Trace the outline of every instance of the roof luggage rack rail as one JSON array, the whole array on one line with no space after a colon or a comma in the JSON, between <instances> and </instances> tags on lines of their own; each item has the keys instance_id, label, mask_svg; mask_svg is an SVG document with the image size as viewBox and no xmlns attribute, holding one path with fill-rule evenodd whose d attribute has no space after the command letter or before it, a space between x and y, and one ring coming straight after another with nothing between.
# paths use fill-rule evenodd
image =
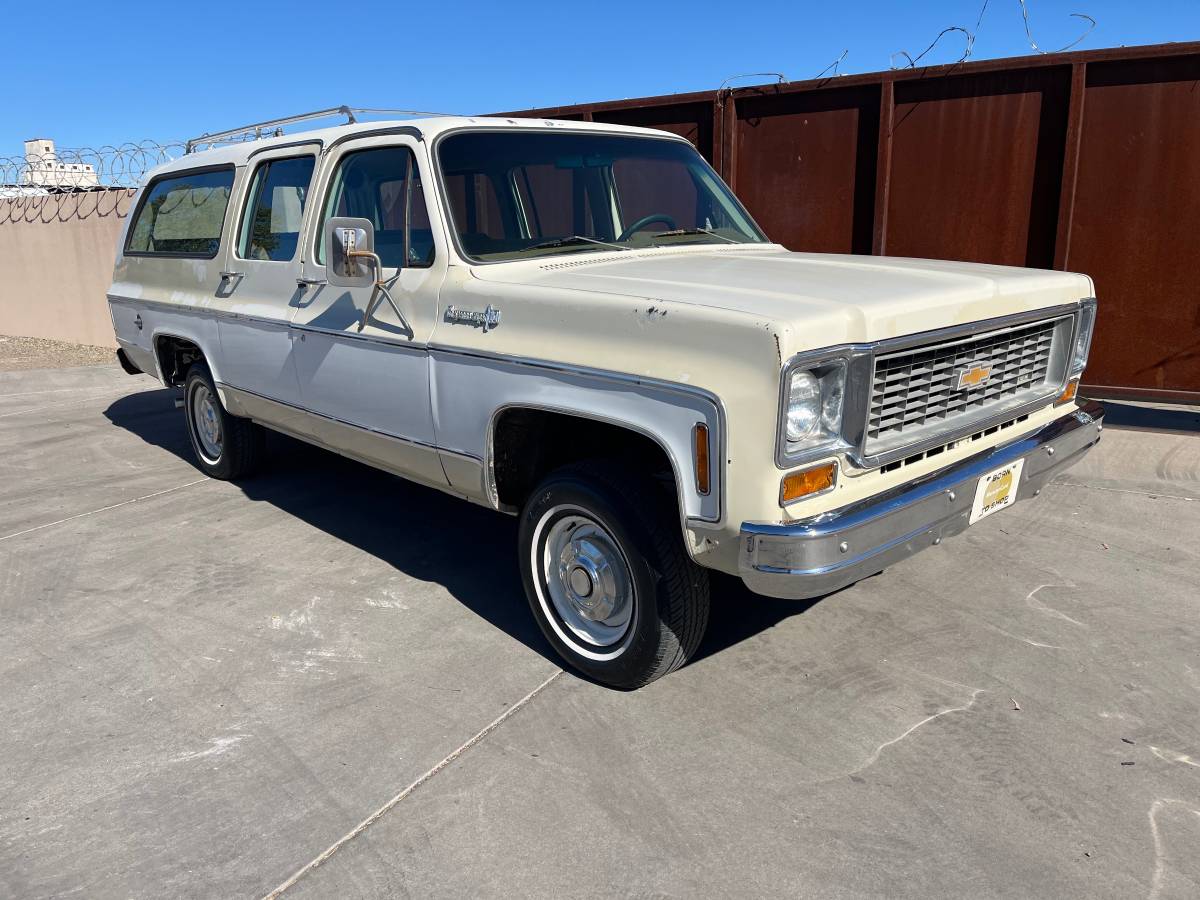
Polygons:
<instances>
[{"instance_id":1,"label":"roof luggage rack rail","mask_svg":"<svg viewBox=\"0 0 1200 900\"><path fill-rule=\"evenodd\" d=\"M300 122L337 116L346 116L346 124L356 124L359 115L377 115L390 114L408 116L444 116L453 114L426 111L340 106L265 121L214 133L205 133L186 142L185 153L193 153L201 146L211 147L217 144L256 140L265 137L283 136L283 126Z\"/></svg>"}]
</instances>

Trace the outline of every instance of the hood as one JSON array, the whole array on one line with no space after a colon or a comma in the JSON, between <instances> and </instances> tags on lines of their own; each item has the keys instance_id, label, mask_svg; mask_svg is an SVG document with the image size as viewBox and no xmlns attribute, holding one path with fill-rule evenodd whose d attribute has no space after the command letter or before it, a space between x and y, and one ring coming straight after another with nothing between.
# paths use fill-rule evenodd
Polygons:
<instances>
[{"instance_id":1,"label":"hood","mask_svg":"<svg viewBox=\"0 0 1200 900\"><path fill-rule=\"evenodd\" d=\"M761 247L694 247L612 253L578 254L474 268L475 277L486 280L601 293L742 312L791 334L796 350L845 342L873 341L1073 302L1093 293L1088 277L1064 272L931 260L790 252L776 245Z\"/></svg>"}]
</instances>

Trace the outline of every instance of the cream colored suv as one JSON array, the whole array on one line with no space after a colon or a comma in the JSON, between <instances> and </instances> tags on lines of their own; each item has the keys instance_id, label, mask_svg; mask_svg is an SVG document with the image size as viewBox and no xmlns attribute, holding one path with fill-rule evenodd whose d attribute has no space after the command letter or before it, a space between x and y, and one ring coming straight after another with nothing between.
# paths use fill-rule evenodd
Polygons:
<instances>
[{"instance_id":1,"label":"cream colored suv","mask_svg":"<svg viewBox=\"0 0 1200 900\"><path fill-rule=\"evenodd\" d=\"M793 598L821 596L883 569L1037 492L1099 439L1102 409L1073 397L1086 361L1095 313L1091 282L1083 275L951 262L795 253L771 242L691 144L666 132L591 123L441 117L364 123L221 145L189 154L150 173L128 220L108 297L123 365L183 389L188 429L200 468L218 479L246 476L262 460L264 425L520 519L519 558L531 610L548 639L571 666L608 685L638 687L682 664L696 650L707 624L710 569L736 575L760 595Z\"/></svg>"}]
</instances>

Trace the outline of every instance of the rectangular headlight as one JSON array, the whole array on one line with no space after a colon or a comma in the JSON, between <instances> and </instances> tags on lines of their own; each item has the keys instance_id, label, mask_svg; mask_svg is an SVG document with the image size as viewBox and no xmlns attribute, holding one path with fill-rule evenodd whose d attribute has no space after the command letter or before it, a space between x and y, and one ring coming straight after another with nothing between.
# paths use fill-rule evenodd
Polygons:
<instances>
[{"instance_id":1,"label":"rectangular headlight","mask_svg":"<svg viewBox=\"0 0 1200 900\"><path fill-rule=\"evenodd\" d=\"M1070 374L1076 376L1082 373L1087 363L1095 325L1096 309L1096 300L1092 298L1081 300L1079 315L1079 320L1071 359Z\"/></svg>"},{"instance_id":2,"label":"rectangular headlight","mask_svg":"<svg viewBox=\"0 0 1200 900\"><path fill-rule=\"evenodd\" d=\"M796 368L789 373L783 413L783 425L788 454L840 441L845 394L846 360L838 358L811 368Z\"/></svg>"}]
</instances>

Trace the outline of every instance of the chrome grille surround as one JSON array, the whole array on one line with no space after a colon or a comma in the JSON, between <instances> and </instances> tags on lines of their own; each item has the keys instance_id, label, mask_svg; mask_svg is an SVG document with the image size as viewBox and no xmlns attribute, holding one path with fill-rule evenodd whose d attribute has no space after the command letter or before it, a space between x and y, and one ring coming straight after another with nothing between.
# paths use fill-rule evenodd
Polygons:
<instances>
[{"instance_id":1,"label":"chrome grille surround","mask_svg":"<svg viewBox=\"0 0 1200 900\"><path fill-rule=\"evenodd\" d=\"M782 470L804 463L843 454L861 468L875 468L1037 410L1051 402L1066 384L1071 353L1080 316L1080 302L1076 302L872 343L833 346L795 355L782 370L776 464ZM983 384L967 390L968 402L942 398L939 384L918 371L918 393L923 393L928 409L918 414L918 406L912 404L900 413L903 429L884 429L884 414L896 408L875 404L877 364L884 378L892 375L892 383L902 380L897 363L922 357L926 364L952 353L955 359L961 350L996 354L1002 367ZM793 370L816 367L835 359L845 359L847 374L842 432L837 442L810 448L789 446L784 430L788 386ZM1045 331L1049 332L1050 351L1043 361L1042 351L1046 338ZM873 422L878 426L874 435L870 434ZM886 393L878 399L888 401Z\"/></svg>"},{"instance_id":2,"label":"chrome grille surround","mask_svg":"<svg viewBox=\"0 0 1200 900\"><path fill-rule=\"evenodd\" d=\"M1058 394L1064 381L1065 349L1070 342L1072 318L1060 317L1013 325L975 335L876 354L863 450L870 457L897 448L905 448L933 434L942 436L969 428L980 419Z\"/></svg>"}]
</instances>

